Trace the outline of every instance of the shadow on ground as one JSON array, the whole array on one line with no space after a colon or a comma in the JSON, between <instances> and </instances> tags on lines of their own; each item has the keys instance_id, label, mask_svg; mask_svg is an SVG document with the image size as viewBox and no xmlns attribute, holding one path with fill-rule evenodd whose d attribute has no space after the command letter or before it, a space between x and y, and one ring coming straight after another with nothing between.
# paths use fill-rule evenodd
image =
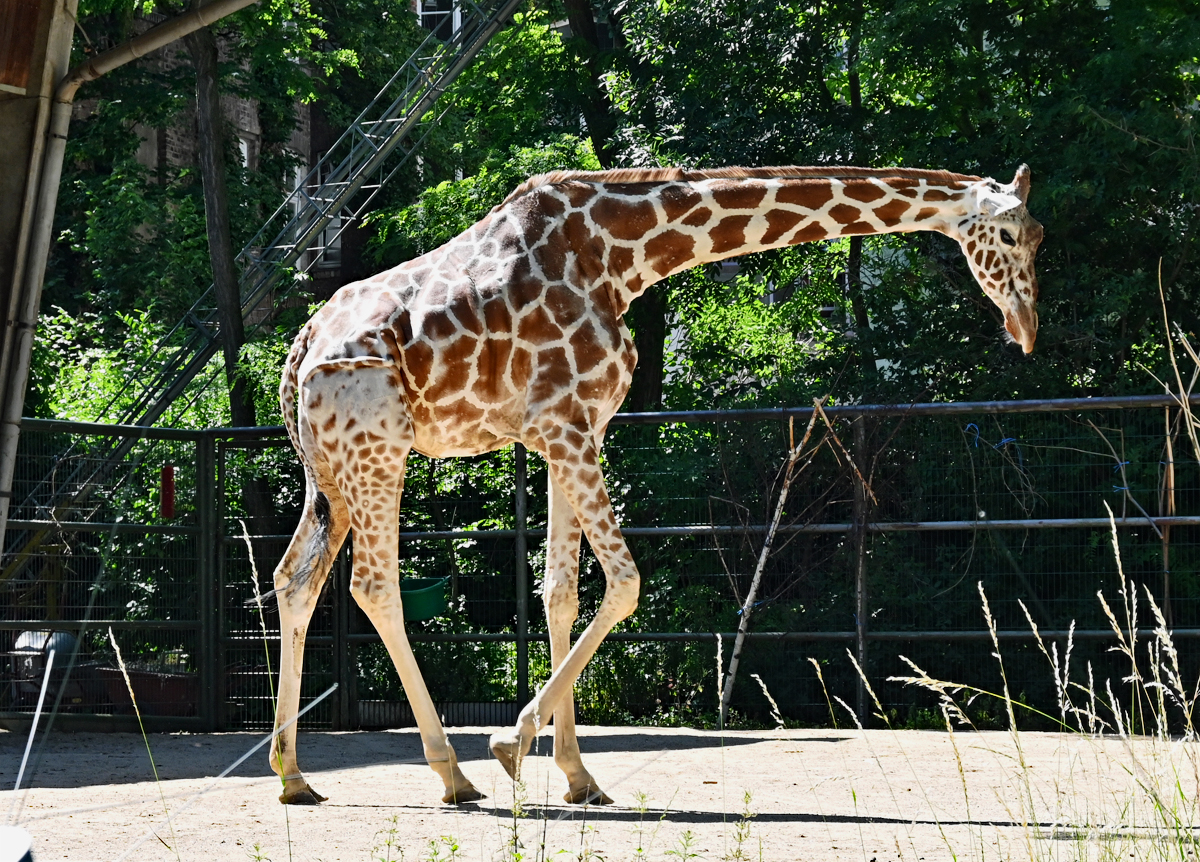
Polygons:
<instances>
[{"instance_id":1,"label":"shadow on ground","mask_svg":"<svg viewBox=\"0 0 1200 862\"><path fill-rule=\"evenodd\" d=\"M649 808L645 812L620 806L587 807L550 805L529 807L522 815L524 823L539 822L544 819L550 821L654 823L658 821L697 824L732 823L739 819L739 814L716 811L679 810ZM1064 827L1063 823L998 820L993 821L973 820L906 818L836 814L802 811L755 813L751 819L755 823L875 824L993 827L1029 828L1034 826L1047 830ZM485 803L471 803L459 806L459 812L513 822L513 810L503 807L490 807ZM429 806L375 804L371 805L326 803L325 808L377 809L381 811L429 811Z\"/></svg>"},{"instance_id":2,"label":"shadow on ground","mask_svg":"<svg viewBox=\"0 0 1200 862\"><path fill-rule=\"evenodd\" d=\"M23 785L68 788L105 784L123 784L154 780L142 736L124 733L52 733L38 762L36 743ZM301 732L297 746L302 768L312 772L401 763L425 763L419 733L415 730L343 733ZM150 744L161 780L194 779L216 776L254 746L265 734L231 733L223 734L151 734ZM677 732L666 735L620 731L605 734L602 730L578 738L583 755L616 752L638 753L746 746L771 740L771 734L722 736L714 731ZM487 733L474 730L458 733L452 728L447 731L461 763L491 759ZM13 784L26 741L26 734L0 733L0 786ZM265 777L267 750L265 745L230 775L242 777ZM534 754L550 754L553 749L552 736L540 736L535 742ZM807 738L805 742L837 743L846 737Z\"/></svg>"}]
</instances>

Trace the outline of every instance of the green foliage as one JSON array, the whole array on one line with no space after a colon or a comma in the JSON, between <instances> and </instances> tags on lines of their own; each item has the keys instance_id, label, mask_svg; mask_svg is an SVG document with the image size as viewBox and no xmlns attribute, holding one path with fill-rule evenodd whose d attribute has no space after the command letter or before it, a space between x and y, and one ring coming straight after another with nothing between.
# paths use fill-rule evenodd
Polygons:
<instances>
[{"instance_id":1,"label":"green foliage","mask_svg":"<svg viewBox=\"0 0 1200 862\"><path fill-rule=\"evenodd\" d=\"M596 170L600 167L587 141L568 135L561 135L535 147L514 147L505 153L496 155L481 166L475 175L456 181L447 180L423 191L416 202L395 212L376 211L367 222L378 231L372 241L372 252L377 264L384 266L394 265L432 250L466 230L502 201L515 186L533 174L566 169Z\"/></svg>"},{"instance_id":2,"label":"green foliage","mask_svg":"<svg viewBox=\"0 0 1200 862\"><path fill-rule=\"evenodd\" d=\"M489 166L494 173L510 152L527 148L539 149L538 141L549 146L544 163L554 164L555 154L566 160L558 169L596 163L593 156L561 152L564 147L570 150L569 136L582 136L578 110L587 75L552 27L552 10L530 3L527 10L514 16L515 25L498 33L451 87L446 99L452 107L438 128L432 150L433 160L450 162L467 174L475 173L480 166ZM525 178L514 165L503 173L515 185ZM529 163L525 169L532 173L555 168L538 168L535 155L523 156Z\"/></svg>"},{"instance_id":3,"label":"green foliage","mask_svg":"<svg viewBox=\"0 0 1200 862\"><path fill-rule=\"evenodd\" d=\"M1037 352L1028 359L1003 341L1001 321L967 271L957 246L933 234L865 239L862 295L871 326L852 326L845 284L848 240L743 257L737 277L723 282L715 265L671 278L665 406L680 409L809 403L818 394L843 402L1015 398L1150 391L1163 367L1157 277L1160 258L1169 314L1189 331L1197 327L1198 162L1195 149L1200 23L1189 3L1005 2L902 0L808 4L723 0L603 3L617 41L599 60L616 128L612 144L622 165L898 164L979 173L1006 180L1021 161L1034 169L1030 210L1047 228L1039 263L1042 329ZM177 123L194 87L186 63L166 72L135 64L87 86L89 114L73 124L42 328L34 358L33 413L87 419L116 398L132 366L209 282L201 195L194 169L147 170L136 161L143 130ZM600 167L580 115L594 80L551 26L562 10L532 3L451 87L441 124L383 197L368 226L373 263L386 267L429 251L474 224L531 173ZM290 4L274 0L220 25L231 46L222 87L257 100L264 132L263 153L254 172L229 159L237 241L246 239L281 198L297 104L316 100L332 128L347 124L424 37L407 6L363 0ZM1096 490L1115 485L1108 457L1055 462L1045 429L947 426L895 430L894 454L877 465L883 515L914 518L997 516L1095 516ZM763 523L785 443L783 427L611 429L606 467L619 515L627 525ZM1046 603L1064 620L1084 613L1080 586L1050 574L1099 572L1105 547L1080 535L1058 546L1036 540L969 547L916 535L881 538L870 545L881 626L978 625L975 602L938 603L980 571L1009 579L996 613L1014 615L1019 586L1008 559L1019 557ZM748 535L722 543L677 538L631 543L644 576L642 602L627 630L729 631L758 546ZM715 708L712 645L689 643L605 647L579 683L580 712L591 720L703 721ZM407 530L512 526L512 454L466 461L410 460L403 516ZM404 575L453 575L454 609L427 630L511 630L515 597L510 540L411 542L403 556ZM841 631L848 627L847 543L823 536L793 543L771 564L769 600L755 615L760 630ZM430 679L450 680L439 699L515 698L513 651L504 645L422 644L417 651ZM238 490L252 477L267 478L282 521L298 508L301 492L291 452L230 456L229 514L245 515ZM244 352L261 422L276 422L278 372L299 320L290 318ZM788 509L791 520L849 518L844 465L822 462ZM795 673L801 654L784 648L752 659L781 701L819 702L816 683ZM161 609L167 577L145 561L132 564L113 600L136 619ZM118 0L84 3L82 23L97 46L118 42L146 6ZM1145 499L1158 487L1161 435L1142 431L1122 441L1131 487ZM359 651L364 696L398 697L398 684L381 649ZM588 620L602 598L603 574L584 553L581 620ZM1157 546L1141 535L1126 558L1148 580L1158 575ZM186 421L200 426L227 422L221 398L205 395ZM145 488L116 498L133 519L153 520L153 496ZM1197 594L1186 550L1172 559L1178 595ZM744 716L766 715L758 689L738 690ZM533 645L534 683L550 675L547 651ZM1053 472L1060 497L1027 483L1042 469ZM924 703L907 703L911 724L935 720ZM803 652L833 661L841 651L807 644ZM544 526L544 504L534 501L530 523ZM530 487L544 484L541 462L533 460Z\"/></svg>"}]
</instances>

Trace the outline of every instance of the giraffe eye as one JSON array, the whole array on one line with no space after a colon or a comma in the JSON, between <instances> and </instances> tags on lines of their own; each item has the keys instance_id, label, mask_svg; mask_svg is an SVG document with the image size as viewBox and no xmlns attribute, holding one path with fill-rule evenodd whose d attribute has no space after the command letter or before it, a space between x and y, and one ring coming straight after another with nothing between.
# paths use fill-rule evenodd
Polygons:
<instances>
[{"instance_id":1,"label":"giraffe eye","mask_svg":"<svg viewBox=\"0 0 1200 862\"><path fill-rule=\"evenodd\" d=\"M1000 239L1005 245L1012 246L1016 246L1016 241L1008 231L1002 228L1000 231Z\"/></svg>"}]
</instances>

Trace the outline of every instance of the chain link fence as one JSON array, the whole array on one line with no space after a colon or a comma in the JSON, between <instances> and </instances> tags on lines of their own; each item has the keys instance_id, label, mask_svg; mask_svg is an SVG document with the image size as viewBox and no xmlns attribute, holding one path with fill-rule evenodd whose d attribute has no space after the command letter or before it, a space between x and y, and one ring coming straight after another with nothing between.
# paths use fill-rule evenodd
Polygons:
<instances>
[{"instance_id":1,"label":"chain link fence","mask_svg":"<svg viewBox=\"0 0 1200 862\"><path fill-rule=\"evenodd\" d=\"M1149 595L1172 627L1185 669L1200 668L1200 586L1196 579L1200 515L1200 475L1177 409L1166 396L1118 399L828 408L815 428L808 465L791 490L755 606L732 709L747 720L772 721L765 687L787 720L821 725L883 710L891 720L917 727L936 718L932 696L886 680L910 672L901 655L939 677L995 691L1002 685L979 591L986 593L1013 695L1046 707L1055 703L1055 676L1031 632L1031 621L1063 658L1073 624L1072 662L1102 685L1127 673L1112 655L1113 633L1097 592L1125 619L1106 506L1116 517L1124 574L1139 593L1139 627L1154 626ZM130 726L133 709L108 636L112 628L143 714L157 728L248 729L270 726L279 641L277 614L269 601L259 610L254 591L266 592L304 499L300 468L281 429L173 431L26 420L0 581L0 722L28 722L49 650L56 649L50 695L65 721L93 728ZM640 609L607 640L576 686L582 721L696 723L717 712L717 651L728 653L779 490L779 468L811 417L811 407L794 409L617 415L606 437L605 468L612 497L643 578ZM544 463L512 447L474 460L410 458L402 509L401 577L444 579L448 608L435 619L408 624L418 659L447 724L505 724L551 669L539 602L546 515ZM303 718L308 727L343 729L410 725L412 718L385 650L348 593L348 548L339 556L309 630L302 703L338 682L339 689ZM585 547L581 565L581 631L603 596L603 575ZM117 464L88 464L88 452L123 452ZM861 683L847 652L867 671L879 705ZM174 473L174 512L168 511L164 467ZM981 702L977 721L1003 720Z\"/></svg>"}]
</instances>

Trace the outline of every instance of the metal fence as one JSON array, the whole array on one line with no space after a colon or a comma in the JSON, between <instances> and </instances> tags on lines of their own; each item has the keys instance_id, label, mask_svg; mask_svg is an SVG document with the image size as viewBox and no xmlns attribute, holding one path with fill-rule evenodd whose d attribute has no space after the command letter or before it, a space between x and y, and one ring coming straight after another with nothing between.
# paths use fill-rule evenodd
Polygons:
<instances>
[{"instance_id":1,"label":"metal fence","mask_svg":"<svg viewBox=\"0 0 1200 862\"><path fill-rule=\"evenodd\" d=\"M1032 637L1026 610L1045 638L1063 645L1073 622L1076 667L1097 681L1122 677L1098 590L1118 609L1122 600L1104 503L1115 511L1125 575L1154 598L1171 625L1186 668L1200 667L1200 476L1176 407L1167 396L1133 398L829 408L823 444L795 487L765 575L733 708L741 715L766 721L771 707L751 675L756 674L788 719L824 723L837 697L862 716L874 710L846 654L865 668L885 711L918 726L933 705L928 696L885 680L908 671L901 654L943 678L995 690L1000 681L977 584L988 594L1013 694L1046 705L1054 701L1054 678ZM26 419L0 586L0 722L29 720L48 647L58 650L51 692L63 720L89 727L128 727L133 709L108 634L120 645L143 716L157 728L238 729L268 726L279 640L276 614L254 604L255 580L265 592L304 497L298 466L281 429L160 430ZM576 687L583 721L688 721L716 710L715 653L729 646L774 500L792 423L807 423L812 408L617 415L608 434L604 457L610 490L644 580L639 611L606 641ZM401 575L448 577L449 611L408 627L431 690L449 725L506 723L550 670L537 598L545 534L545 467L514 447L482 458L445 461L411 458L402 508ZM348 551L342 550L310 628L302 698L308 701L337 680L338 691L306 716L307 726L340 729L406 725L412 719L381 643L349 596ZM114 437L137 439L122 464L91 494L88 512L49 511L32 492L45 475L79 475L62 457L86 458L90 440L109 444ZM581 626L602 597L603 576L586 550L581 565ZM162 470L173 466L177 498L173 518L162 511ZM1144 593L1138 625L1153 624Z\"/></svg>"}]
</instances>

